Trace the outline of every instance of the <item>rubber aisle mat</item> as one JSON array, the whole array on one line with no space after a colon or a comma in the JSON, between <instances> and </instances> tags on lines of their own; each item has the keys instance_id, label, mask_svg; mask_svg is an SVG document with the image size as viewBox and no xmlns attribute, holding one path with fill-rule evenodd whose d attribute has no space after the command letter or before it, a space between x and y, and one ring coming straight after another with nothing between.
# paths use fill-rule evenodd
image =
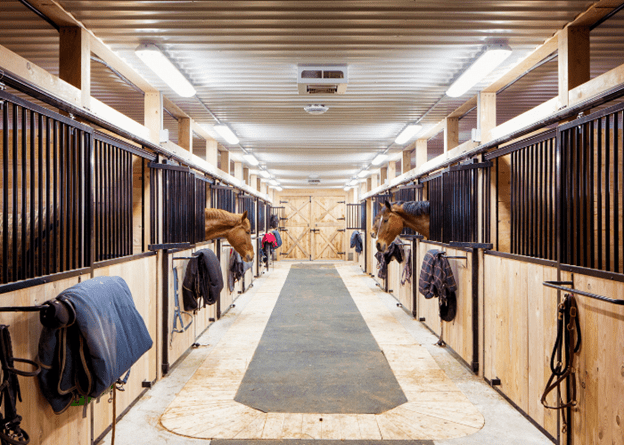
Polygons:
<instances>
[{"instance_id":1,"label":"rubber aisle mat","mask_svg":"<svg viewBox=\"0 0 624 445\"><path fill-rule=\"evenodd\" d=\"M379 414L405 403L407 399L380 348L372 335L336 269L331 265L310 265L292 267L251 362L235 397L235 401L264 412L287 413Z\"/></svg>"}]
</instances>

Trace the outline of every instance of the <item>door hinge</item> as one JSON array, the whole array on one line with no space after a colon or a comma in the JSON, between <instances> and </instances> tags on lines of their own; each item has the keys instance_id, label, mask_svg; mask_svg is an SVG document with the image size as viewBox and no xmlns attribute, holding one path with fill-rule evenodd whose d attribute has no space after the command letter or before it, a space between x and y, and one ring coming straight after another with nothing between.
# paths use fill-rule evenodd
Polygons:
<instances>
[{"instance_id":1,"label":"door hinge","mask_svg":"<svg viewBox=\"0 0 624 445\"><path fill-rule=\"evenodd\" d=\"M339 201L336 203L340 204L344 204L347 202L345 201Z\"/></svg>"},{"instance_id":2,"label":"door hinge","mask_svg":"<svg viewBox=\"0 0 624 445\"><path fill-rule=\"evenodd\" d=\"M279 255L286 256L289 254L281 252L280 251Z\"/></svg>"},{"instance_id":3,"label":"door hinge","mask_svg":"<svg viewBox=\"0 0 624 445\"><path fill-rule=\"evenodd\" d=\"M344 252L337 252L338 255L343 255L346 253Z\"/></svg>"},{"instance_id":4,"label":"door hinge","mask_svg":"<svg viewBox=\"0 0 624 445\"><path fill-rule=\"evenodd\" d=\"M345 219L345 217L340 217L342 218L337 218L338 221L344 221Z\"/></svg>"},{"instance_id":5,"label":"door hinge","mask_svg":"<svg viewBox=\"0 0 624 445\"><path fill-rule=\"evenodd\" d=\"M343 229L337 229L338 232L344 232L347 230Z\"/></svg>"},{"instance_id":6,"label":"door hinge","mask_svg":"<svg viewBox=\"0 0 624 445\"><path fill-rule=\"evenodd\" d=\"M280 204L285 203L290 203L287 201L279 201Z\"/></svg>"}]
</instances>

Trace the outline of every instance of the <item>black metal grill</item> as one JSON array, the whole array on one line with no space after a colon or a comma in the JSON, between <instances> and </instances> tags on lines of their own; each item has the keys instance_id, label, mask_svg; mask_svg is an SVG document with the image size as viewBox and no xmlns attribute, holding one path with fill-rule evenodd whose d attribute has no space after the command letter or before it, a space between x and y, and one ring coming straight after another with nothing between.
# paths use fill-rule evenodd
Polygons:
<instances>
[{"instance_id":1,"label":"black metal grill","mask_svg":"<svg viewBox=\"0 0 624 445\"><path fill-rule=\"evenodd\" d=\"M95 198L95 261L101 261L131 255L133 250L133 204L133 178L132 153L123 148L123 144L98 134L94 138L94 154L95 176L94 180Z\"/></svg>"},{"instance_id":2,"label":"black metal grill","mask_svg":"<svg viewBox=\"0 0 624 445\"><path fill-rule=\"evenodd\" d=\"M347 207L346 224L348 230L354 229L355 230L366 230L366 216L365 203L363 202L359 204L346 204Z\"/></svg>"},{"instance_id":3,"label":"black metal grill","mask_svg":"<svg viewBox=\"0 0 624 445\"><path fill-rule=\"evenodd\" d=\"M1 132L2 132L0 169L2 173L2 214L0 218L1 266L0 281L6 283L85 267L91 264L92 194L91 186L92 129L59 114L27 102L4 91L0 91Z\"/></svg>"},{"instance_id":4,"label":"black metal grill","mask_svg":"<svg viewBox=\"0 0 624 445\"><path fill-rule=\"evenodd\" d=\"M255 198L241 194L238 194L238 213L242 213L247 211L247 215L250 221L251 229L251 233L256 234L256 221L255 202Z\"/></svg>"},{"instance_id":5,"label":"black metal grill","mask_svg":"<svg viewBox=\"0 0 624 445\"><path fill-rule=\"evenodd\" d=\"M561 159L561 262L569 265L600 269L606 271L620 273L624 272L624 247L622 241L624 230L624 218L620 215L623 207L624 169L622 163L624 151L621 131L624 127L624 104L619 104L559 127L557 133Z\"/></svg>"},{"instance_id":6,"label":"black metal grill","mask_svg":"<svg viewBox=\"0 0 624 445\"><path fill-rule=\"evenodd\" d=\"M402 201L406 202L417 201L422 201L422 193L423 185L410 185L401 188L394 192L394 201ZM399 236L404 237L414 237L418 233L409 227L405 227Z\"/></svg>"},{"instance_id":7,"label":"black metal grill","mask_svg":"<svg viewBox=\"0 0 624 445\"><path fill-rule=\"evenodd\" d=\"M236 196L235 191L233 188L225 186L214 185L211 187L212 199L212 208L222 209L232 213L236 213Z\"/></svg>"},{"instance_id":8,"label":"black metal grill","mask_svg":"<svg viewBox=\"0 0 624 445\"><path fill-rule=\"evenodd\" d=\"M267 212L268 208L267 204L263 201L259 200L258 203L258 216L257 233L261 233L266 232L267 228Z\"/></svg>"}]
</instances>

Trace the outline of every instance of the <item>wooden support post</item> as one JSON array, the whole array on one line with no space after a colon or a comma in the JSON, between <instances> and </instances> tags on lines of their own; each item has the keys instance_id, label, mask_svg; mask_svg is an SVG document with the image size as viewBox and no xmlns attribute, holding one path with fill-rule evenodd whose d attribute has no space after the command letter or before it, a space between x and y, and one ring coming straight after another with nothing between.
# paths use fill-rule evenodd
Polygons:
<instances>
[{"instance_id":1,"label":"wooden support post","mask_svg":"<svg viewBox=\"0 0 624 445\"><path fill-rule=\"evenodd\" d=\"M371 191L373 187L372 186L372 178L370 175L366 180L366 192L370 192Z\"/></svg>"},{"instance_id":2,"label":"wooden support post","mask_svg":"<svg viewBox=\"0 0 624 445\"><path fill-rule=\"evenodd\" d=\"M376 172L375 174L372 174L370 178L371 180L371 186L370 190L372 190L378 187L379 185L379 176Z\"/></svg>"},{"instance_id":3,"label":"wooden support post","mask_svg":"<svg viewBox=\"0 0 624 445\"><path fill-rule=\"evenodd\" d=\"M491 131L496 125L496 93L492 92L486 93L480 92L478 96L477 111L477 124L481 134L481 144L489 142L491 139Z\"/></svg>"},{"instance_id":4,"label":"wooden support post","mask_svg":"<svg viewBox=\"0 0 624 445\"><path fill-rule=\"evenodd\" d=\"M459 145L459 125L458 127L459 119L456 117L445 117L444 136L444 151L445 153Z\"/></svg>"},{"instance_id":5,"label":"wooden support post","mask_svg":"<svg viewBox=\"0 0 624 445\"><path fill-rule=\"evenodd\" d=\"M218 142L209 138L206 142L206 161L215 167L218 167Z\"/></svg>"},{"instance_id":6,"label":"wooden support post","mask_svg":"<svg viewBox=\"0 0 624 445\"><path fill-rule=\"evenodd\" d=\"M229 175L230 171L230 155L229 151L223 150L224 151L220 151L221 156L220 169Z\"/></svg>"},{"instance_id":7,"label":"wooden support post","mask_svg":"<svg viewBox=\"0 0 624 445\"><path fill-rule=\"evenodd\" d=\"M234 162L234 177L240 181L242 181L244 180L243 175L243 164L240 162Z\"/></svg>"},{"instance_id":8,"label":"wooden support post","mask_svg":"<svg viewBox=\"0 0 624 445\"><path fill-rule=\"evenodd\" d=\"M428 139L419 139L416 141L415 158L416 163L415 168L421 167L428 159L427 146Z\"/></svg>"},{"instance_id":9,"label":"wooden support post","mask_svg":"<svg viewBox=\"0 0 624 445\"><path fill-rule=\"evenodd\" d=\"M560 31L558 42L558 65L559 95L560 107L566 107L569 103L569 91L574 88L584 83L590 79L590 62L589 27L583 26L581 27L569 26Z\"/></svg>"},{"instance_id":10,"label":"wooden support post","mask_svg":"<svg viewBox=\"0 0 624 445\"><path fill-rule=\"evenodd\" d=\"M262 193L262 181L260 177L257 177L255 182L254 185L258 191Z\"/></svg>"},{"instance_id":11,"label":"wooden support post","mask_svg":"<svg viewBox=\"0 0 624 445\"><path fill-rule=\"evenodd\" d=\"M59 77L73 86L81 90L81 103L84 108L90 108L90 37L88 33L85 29L78 27L61 27L59 34Z\"/></svg>"},{"instance_id":12,"label":"wooden support post","mask_svg":"<svg viewBox=\"0 0 624 445\"><path fill-rule=\"evenodd\" d=\"M192 120L187 117L185 118L178 118L178 145L193 154L193 148L192 143L193 143Z\"/></svg>"},{"instance_id":13,"label":"wooden support post","mask_svg":"<svg viewBox=\"0 0 624 445\"><path fill-rule=\"evenodd\" d=\"M159 144L160 142L160 132L163 127L163 113L162 94L159 92L153 92L144 94L144 125L149 131L149 138L152 143Z\"/></svg>"},{"instance_id":14,"label":"wooden support post","mask_svg":"<svg viewBox=\"0 0 624 445\"><path fill-rule=\"evenodd\" d=\"M255 190L258 190L259 192L258 183L258 176L255 174L250 174L249 177L249 186Z\"/></svg>"},{"instance_id":15,"label":"wooden support post","mask_svg":"<svg viewBox=\"0 0 624 445\"><path fill-rule=\"evenodd\" d=\"M248 185L250 185L250 181L249 168L247 167L243 167L243 178L244 182Z\"/></svg>"},{"instance_id":16,"label":"wooden support post","mask_svg":"<svg viewBox=\"0 0 624 445\"><path fill-rule=\"evenodd\" d=\"M396 176L397 170L397 163L396 161L392 161L388 163L387 170L387 180L390 181L394 179L397 175Z\"/></svg>"},{"instance_id":17,"label":"wooden support post","mask_svg":"<svg viewBox=\"0 0 624 445\"><path fill-rule=\"evenodd\" d=\"M412 154L413 146L409 146L411 147L407 149L402 152L402 173L405 173L413 168L412 165Z\"/></svg>"},{"instance_id":18,"label":"wooden support post","mask_svg":"<svg viewBox=\"0 0 624 445\"><path fill-rule=\"evenodd\" d=\"M388 166L386 166L380 168L380 180L381 184L385 184L387 182L388 178Z\"/></svg>"}]
</instances>

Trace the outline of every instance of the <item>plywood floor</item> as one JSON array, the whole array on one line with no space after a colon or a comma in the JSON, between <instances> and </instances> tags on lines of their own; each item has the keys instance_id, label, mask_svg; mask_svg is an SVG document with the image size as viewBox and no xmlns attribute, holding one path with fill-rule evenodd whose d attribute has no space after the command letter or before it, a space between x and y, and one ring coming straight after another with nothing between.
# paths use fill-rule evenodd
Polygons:
<instances>
[{"instance_id":1,"label":"plywood floor","mask_svg":"<svg viewBox=\"0 0 624 445\"><path fill-rule=\"evenodd\" d=\"M165 429L182 436L203 439L313 439L336 440L438 440L462 437L475 433L483 427L485 418L439 367L427 350L417 343L414 339L388 310L354 268L338 264L337 268L353 299L388 361L409 402L381 414L287 413L265 413L240 404L233 400L288 274L290 265L281 262L263 284L221 340L162 415L160 421Z\"/></svg>"}]
</instances>

